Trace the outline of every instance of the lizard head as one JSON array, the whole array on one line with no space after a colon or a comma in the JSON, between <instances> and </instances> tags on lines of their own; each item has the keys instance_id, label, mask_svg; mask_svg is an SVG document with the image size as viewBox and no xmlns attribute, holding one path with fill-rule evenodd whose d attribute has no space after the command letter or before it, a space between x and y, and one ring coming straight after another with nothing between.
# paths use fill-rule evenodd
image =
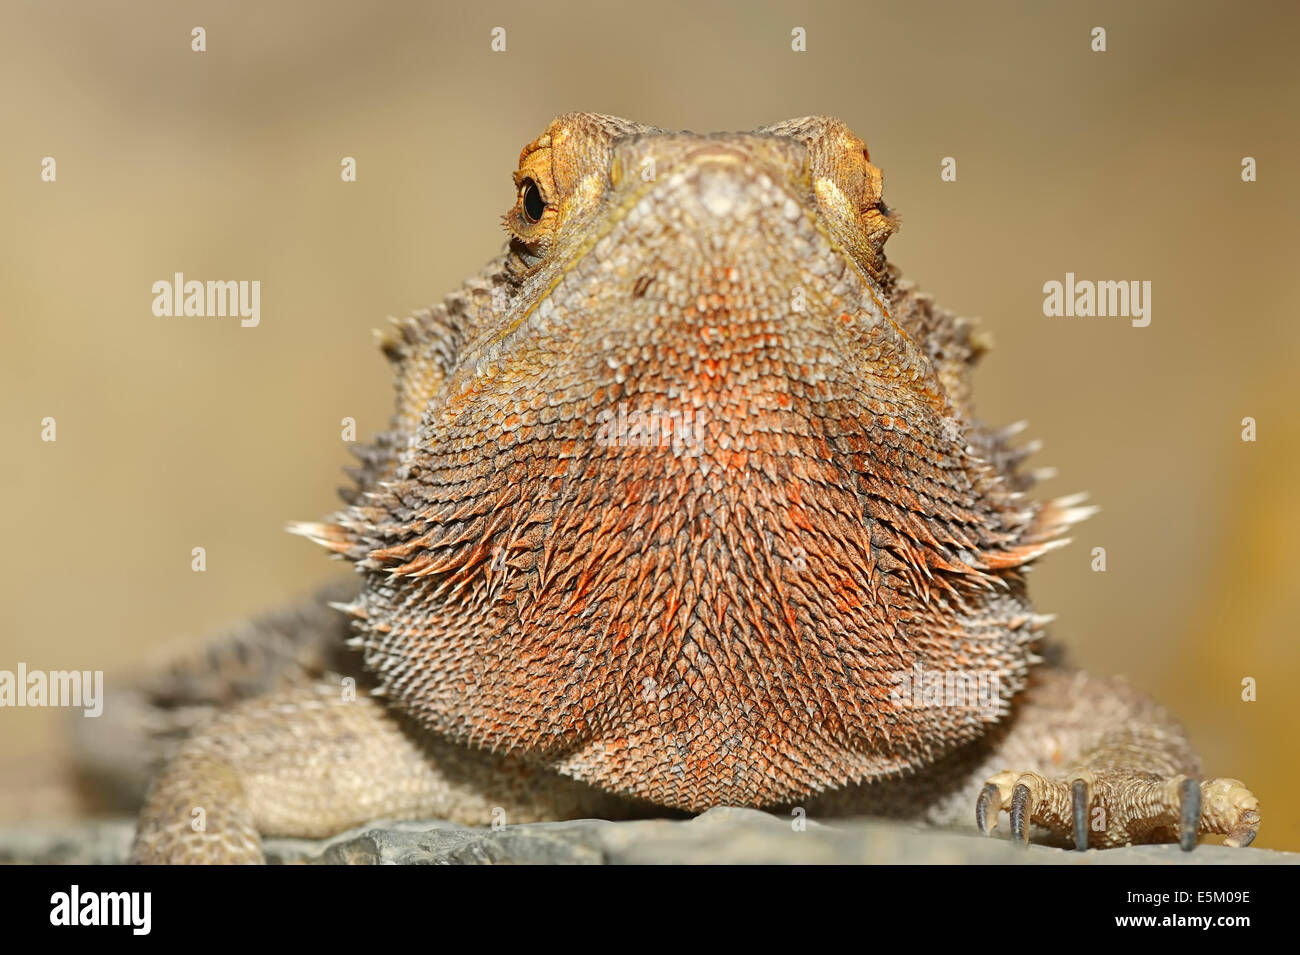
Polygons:
<instances>
[{"instance_id":1,"label":"lizard head","mask_svg":"<svg viewBox=\"0 0 1300 955\"><path fill-rule=\"evenodd\" d=\"M565 114L521 152L504 256L444 304L400 324L384 345L399 367L395 427L363 455L362 484L345 513L308 533L356 562L367 583L353 607L367 664L398 704L435 730L470 744L517 752L610 789L693 810L721 802L767 805L847 782L907 771L984 732L1022 683L1040 620L1029 612L1020 569L1053 543L1060 517L1024 500L1012 453L970 416L965 382L978 348L966 325L901 282L883 256L895 223L865 144L835 118L804 118L742 134L673 133L595 114ZM993 673L998 690L982 707L915 705L899 696L900 674Z\"/></svg>"},{"instance_id":2,"label":"lizard head","mask_svg":"<svg viewBox=\"0 0 1300 955\"><path fill-rule=\"evenodd\" d=\"M882 200L882 175L870 162L866 145L837 119L812 116L749 133L706 136L668 132L603 116L572 114L558 118L545 133L523 148L514 177L518 199L505 216L518 276L537 274L543 279L522 290L519 306L525 312L548 294L554 282L588 256L594 243L609 235L606 245L647 243L647 248L665 246L664 254L700 255L699 243L714 248L728 240L739 259L762 255L764 242L780 242L803 226L822 231L864 272L879 282L884 274L883 245L897 224ZM630 257L600 255L610 268L641 265L641 253L629 247Z\"/></svg>"}]
</instances>

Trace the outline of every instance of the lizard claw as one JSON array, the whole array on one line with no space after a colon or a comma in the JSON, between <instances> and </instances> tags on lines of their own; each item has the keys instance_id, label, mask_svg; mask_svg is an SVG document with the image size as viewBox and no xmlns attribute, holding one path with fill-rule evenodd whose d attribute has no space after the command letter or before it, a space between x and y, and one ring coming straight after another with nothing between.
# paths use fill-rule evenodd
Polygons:
<instances>
[{"instance_id":1,"label":"lizard claw","mask_svg":"<svg viewBox=\"0 0 1300 955\"><path fill-rule=\"evenodd\" d=\"M1013 791L1010 810L1010 816L1012 839L1019 844L1028 846L1028 827L1027 823L1033 816L1033 807L1030 801L1031 796L1029 787L1023 783L1017 783Z\"/></svg>"},{"instance_id":2,"label":"lizard claw","mask_svg":"<svg viewBox=\"0 0 1300 955\"><path fill-rule=\"evenodd\" d=\"M1180 786L1180 816L1179 845L1185 851L1190 851L1195 847L1199 833L1201 817L1201 790L1196 780L1187 777Z\"/></svg>"},{"instance_id":3,"label":"lizard claw","mask_svg":"<svg viewBox=\"0 0 1300 955\"><path fill-rule=\"evenodd\" d=\"M1087 815L1089 801L1088 784L1084 779L1076 779L1072 786L1072 808L1075 848L1079 851L1086 851L1088 842Z\"/></svg>"},{"instance_id":4,"label":"lizard claw","mask_svg":"<svg viewBox=\"0 0 1300 955\"><path fill-rule=\"evenodd\" d=\"M998 786L992 783L986 783L981 792L976 805L976 819L978 827L984 835L991 835L997 824L997 817L1002 805L1000 793ZM992 813L988 812L992 808Z\"/></svg>"}]
</instances>

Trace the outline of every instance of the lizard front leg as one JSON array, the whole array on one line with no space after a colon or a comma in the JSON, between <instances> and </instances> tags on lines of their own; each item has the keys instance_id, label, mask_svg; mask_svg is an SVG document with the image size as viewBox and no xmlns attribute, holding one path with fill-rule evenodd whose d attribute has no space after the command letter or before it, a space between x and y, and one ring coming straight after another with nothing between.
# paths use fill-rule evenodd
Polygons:
<instances>
[{"instance_id":1,"label":"lizard front leg","mask_svg":"<svg viewBox=\"0 0 1300 955\"><path fill-rule=\"evenodd\" d=\"M323 837L374 819L437 817L477 826L489 823L498 809L510 823L585 817L618 818L635 813L635 804L519 760L454 745L428 733L408 733L404 721L361 690L352 698L337 681L328 680L251 699L217 716L186 742L153 786L139 821L131 858L136 863L255 863L263 861L261 835Z\"/></svg>"},{"instance_id":2,"label":"lizard front leg","mask_svg":"<svg viewBox=\"0 0 1300 955\"><path fill-rule=\"evenodd\" d=\"M1177 842L1190 849L1200 834L1228 834L1227 845L1249 846L1260 821L1258 800L1240 781L1222 778L1200 779L1200 765L1181 727L1164 710L1121 681L1052 668L1038 668L1006 721L982 740L960 747L916 775L846 787L808 800L809 815L884 815L967 829L973 818L986 835L994 832L1001 811L1009 813L1013 838L1026 842L1035 826L1042 841L1081 848L1106 848L1132 843Z\"/></svg>"},{"instance_id":3,"label":"lizard front leg","mask_svg":"<svg viewBox=\"0 0 1300 955\"><path fill-rule=\"evenodd\" d=\"M1025 843L1032 823L1071 839L1076 849L1105 848L1139 843L1176 842L1190 851L1201 834L1224 834L1227 846L1247 847L1255 837L1260 819L1258 799L1239 780L1223 778L1201 779L1199 765L1182 730L1165 712L1125 687L1082 674L1058 680L1062 706L1037 710L1038 726L1032 709L1021 732L1043 732L1061 748L1053 754L1058 765L1046 771L1023 764L1024 769L1003 769L986 779L976 803L976 823L986 834L994 831L1000 811L1008 811L1012 838ZM1089 711L1098 717L1087 723Z\"/></svg>"}]
</instances>

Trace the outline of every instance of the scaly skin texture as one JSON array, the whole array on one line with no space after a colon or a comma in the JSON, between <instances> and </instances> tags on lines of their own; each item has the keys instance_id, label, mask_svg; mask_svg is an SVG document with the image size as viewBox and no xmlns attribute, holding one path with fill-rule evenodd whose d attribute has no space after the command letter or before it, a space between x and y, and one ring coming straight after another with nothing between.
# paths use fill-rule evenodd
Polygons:
<instances>
[{"instance_id":1,"label":"scaly skin texture","mask_svg":"<svg viewBox=\"0 0 1300 955\"><path fill-rule=\"evenodd\" d=\"M150 793L135 847L137 860L258 860L260 833L319 835L378 816L440 815L482 823L498 808L508 821L798 803L820 812L905 814L943 824L976 816L987 831L1005 807L1019 839L1033 827L1084 847L1181 839L1188 847L1203 830L1247 844L1259 820L1256 799L1235 780L1204 781L1182 732L1160 709L1118 683L1033 665L1046 620L1031 609L1023 572L1088 511L1074 499L1035 503L1009 433L984 428L972 415L969 370L982 349L974 329L901 280L883 250L896 223L864 144L836 119L807 117L741 135L675 134L602 115L565 114L521 153L506 252L441 305L399 324L383 344L397 371L397 407L391 429L365 450L346 509L328 521L294 528L356 564L361 590L339 608L351 617L365 672L331 661L220 713L181 744ZM925 674L949 680L949 696L924 697ZM953 677L979 682L980 705L951 687ZM900 673L917 678L916 694L900 699Z\"/></svg>"}]
</instances>

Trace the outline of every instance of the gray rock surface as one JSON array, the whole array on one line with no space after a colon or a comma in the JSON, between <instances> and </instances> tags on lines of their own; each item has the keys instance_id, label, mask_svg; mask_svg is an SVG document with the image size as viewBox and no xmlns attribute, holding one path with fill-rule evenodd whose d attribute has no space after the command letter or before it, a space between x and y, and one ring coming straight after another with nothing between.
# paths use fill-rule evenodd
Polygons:
<instances>
[{"instance_id":1,"label":"gray rock surface","mask_svg":"<svg viewBox=\"0 0 1300 955\"><path fill-rule=\"evenodd\" d=\"M1300 853L1203 845L1186 854L1173 845L1145 846L1081 853L1040 846L1018 849L1001 838L987 839L974 834L928 830L880 820L807 821L804 831L794 831L791 819L749 809L715 808L693 819L614 822L590 820L505 826L499 829L465 827L443 821L375 823L322 840L267 839L265 849L269 862L288 864L646 864L775 863L779 864L858 863L949 864L982 863L1093 865L1126 864L1217 865L1252 864L1300 864ZM121 863L125 858L134 824L127 819L54 826L0 828L0 863Z\"/></svg>"}]
</instances>

